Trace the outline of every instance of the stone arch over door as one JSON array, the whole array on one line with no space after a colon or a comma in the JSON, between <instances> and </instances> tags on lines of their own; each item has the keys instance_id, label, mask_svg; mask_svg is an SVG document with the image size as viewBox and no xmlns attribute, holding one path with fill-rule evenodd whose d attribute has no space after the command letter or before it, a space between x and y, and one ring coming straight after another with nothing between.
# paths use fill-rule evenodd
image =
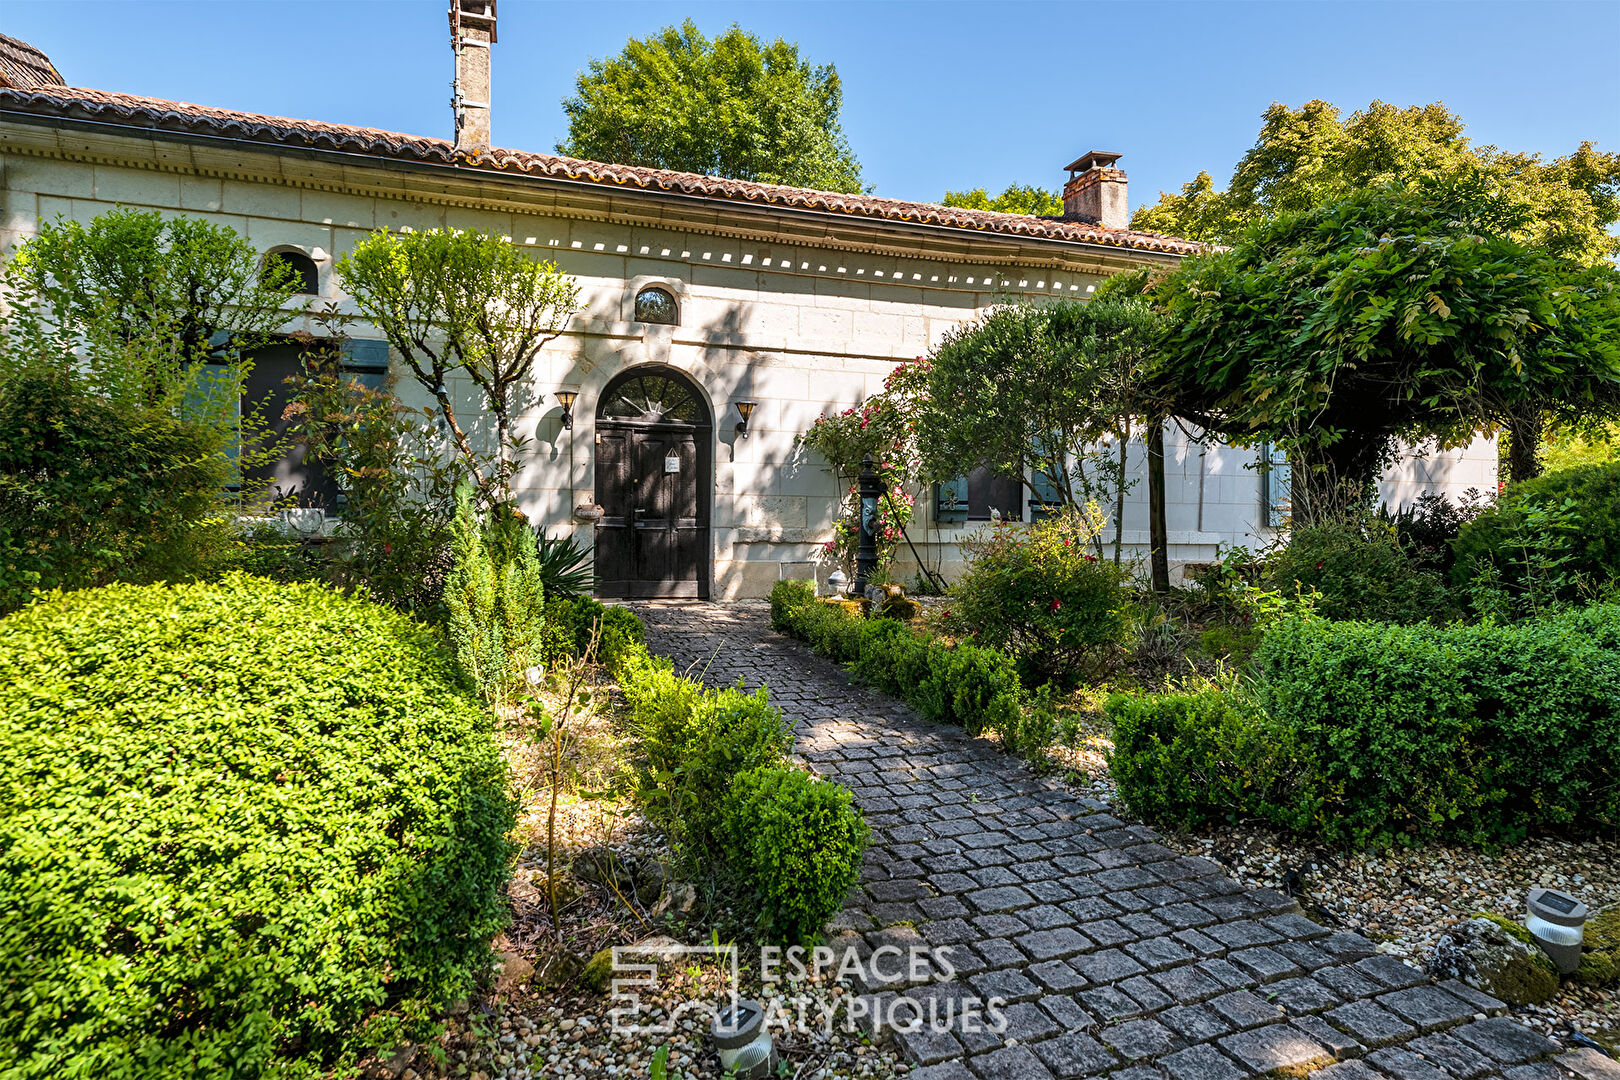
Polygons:
<instances>
[{"instance_id":1,"label":"stone arch over door","mask_svg":"<svg viewBox=\"0 0 1620 1080\"><path fill-rule=\"evenodd\" d=\"M685 373L663 364L643 364L626 369L610 379L599 397L595 420L594 459L596 499L604 513L596 524L594 550L599 594L605 597L669 597L708 598L712 574L710 537L713 501L713 417L705 390Z\"/></svg>"}]
</instances>

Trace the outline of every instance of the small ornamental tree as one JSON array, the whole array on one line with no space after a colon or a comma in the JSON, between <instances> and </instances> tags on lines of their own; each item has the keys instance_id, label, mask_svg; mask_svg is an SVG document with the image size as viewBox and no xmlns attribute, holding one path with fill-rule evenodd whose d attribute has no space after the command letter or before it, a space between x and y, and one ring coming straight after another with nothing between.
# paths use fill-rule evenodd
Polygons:
<instances>
[{"instance_id":1,"label":"small ornamental tree","mask_svg":"<svg viewBox=\"0 0 1620 1080\"><path fill-rule=\"evenodd\" d=\"M1115 560L1121 552L1118 524L1129 487L1127 445L1142 417L1156 412L1142 396L1141 370L1158 331L1158 317L1150 302L1119 287L1088 301L1069 300L1004 306L947 336L902 388L902 408L915 426L922 473L929 478L951 477L980 462L1042 495L1030 473L1042 476L1063 505L1078 507L1092 501L1112 509L1116 522ZM1092 540L1101 554L1101 535Z\"/></svg>"},{"instance_id":2,"label":"small ornamental tree","mask_svg":"<svg viewBox=\"0 0 1620 1080\"><path fill-rule=\"evenodd\" d=\"M1273 440L1294 458L1292 491L1296 521L1336 514L1369 492L1398 439L1462 446L1480 429L1527 418L1532 427L1524 444L1534 447L1542 408L1568 400L1608 409L1620 390L1620 366L1609 309L1613 271L1584 270L1509 238L1517 210L1477 178L1462 184L1425 183L1413 191L1393 185L1252 227L1234 247L1191 259L1154 289L1167 327L1153 354L1151 392L1172 403L1174 412L1234 442Z\"/></svg>"},{"instance_id":3,"label":"small ornamental tree","mask_svg":"<svg viewBox=\"0 0 1620 1080\"><path fill-rule=\"evenodd\" d=\"M403 359L418 383L433 397L466 470L474 478L486 502L504 502L510 498L509 485L523 441L512 433L511 419L518 396L530 384L535 357L541 348L560 334L579 305L579 286L551 262L532 259L504 238L491 233L454 230L396 234L380 230L363 239L336 264L337 273L364 316L380 330ZM494 422L494 465L489 467L458 417L448 380L459 373L476 385Z\"/></svg>"}]
</instances>

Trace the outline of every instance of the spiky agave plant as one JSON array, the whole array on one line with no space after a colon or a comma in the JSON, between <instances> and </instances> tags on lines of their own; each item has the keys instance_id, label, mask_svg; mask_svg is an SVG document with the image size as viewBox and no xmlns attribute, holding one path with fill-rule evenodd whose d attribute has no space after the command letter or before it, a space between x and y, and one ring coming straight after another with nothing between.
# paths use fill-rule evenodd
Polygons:
<instances>
[{"instance_id":1,"label":"spiky agave plant","mask_svg":"<svg viewBox=\"0 0 1620 1080\"><path fill-rule=\"evenodd\" d=\"M568 598L592 594L596 584L592 552L571 536L550 537L537 524L533 530L542 586L546 598Z\"/></svg>"}]
</instances>

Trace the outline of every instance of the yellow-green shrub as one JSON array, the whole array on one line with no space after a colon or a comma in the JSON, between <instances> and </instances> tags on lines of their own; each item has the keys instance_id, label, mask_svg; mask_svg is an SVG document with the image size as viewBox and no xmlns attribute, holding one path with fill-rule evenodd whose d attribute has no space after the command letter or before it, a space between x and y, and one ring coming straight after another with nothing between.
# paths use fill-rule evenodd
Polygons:
<instances>
[{"instance_id":1,"label":"yellow-green shrub","mask_svg":"<svg viewBox=\"0 0 1620 1080\"><path fill-rule=\"evenodd\" d=\"M0 622L0 908L0 1070L9 1077L185 1078L325 1075L368 1050L431 1034L437 1014L488 968L490 938L501 925L514 810L488 716L465 696L434 632L396 613L313 585L285 585L233 574L213 584L113 587L50 596Z\"/></svg>"}]
</instances>

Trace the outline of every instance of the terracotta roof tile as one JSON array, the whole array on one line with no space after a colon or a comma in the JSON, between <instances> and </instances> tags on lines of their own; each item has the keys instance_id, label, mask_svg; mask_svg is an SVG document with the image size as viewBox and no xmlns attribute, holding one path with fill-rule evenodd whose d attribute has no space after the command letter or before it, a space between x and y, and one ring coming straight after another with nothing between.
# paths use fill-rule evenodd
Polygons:
<instances>
[{"instance_id":1,"label":"terracotta roof tile","mask_svg":"<svg viewBox=\"0 0 1620 1080\"><path fill-rule=\"evenodd\" d=\"M0 87L32 88L42 86L63 87L64 81L45 53L29 44L4 35L0 35Z\"/></svg>"},{"instance_id":2,"label":"terracotta roof tile","mask_svg":"<svg viewBox=\"0 0 1620 1080\"><path fill-rule=\"evenodd\" d=\"M181 132L277 145L346 152L396 160L471 167L731 201L845 214L855 217L941 226L988 233L1093 244L1179 255L1196 254L1201 248L1197 243L1146 232L1108 228L1087 222L955 208L856 194L844 194L497 148L473 156L456 151L450 141L361 127L247 113L93 89L36 87L29 89L0 89L0 111L92 121L135 128Z\"/></svg>"}]
</instances>

